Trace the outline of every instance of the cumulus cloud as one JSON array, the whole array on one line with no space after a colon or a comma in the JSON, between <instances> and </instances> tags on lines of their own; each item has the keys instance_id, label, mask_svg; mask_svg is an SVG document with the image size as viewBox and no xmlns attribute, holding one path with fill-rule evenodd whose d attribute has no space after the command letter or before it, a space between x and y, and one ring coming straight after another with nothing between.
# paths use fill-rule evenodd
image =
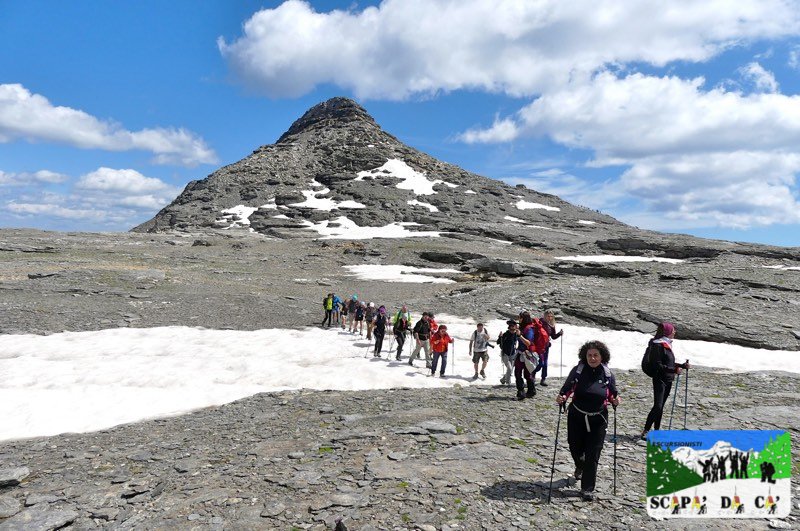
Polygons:
<instances>
[{"instance_id":1,"label":"cumulus cloud","mask_svg":"<svg viewBox=\"0 0 800 531\"><path fill-rule=\"evenodd\" d=\"M41 184L56 184L61 183L67 180L69 176L47 170L40 170L35 172L7 173L0 170L0 186L23 186Z\"/></svg>"},{"instance_id":2,"label":"cumulus cloud","mask_svg":"<svg viewBox=\"0 0 800 531\"><path fill-rule=\"evenodd\" d=\"M497 2L490 0L384 0L379 6L357 11L316 12L306 1L290 0L273 9L260 10L244 23L242 36L230 42L219 37L218 48L233 70L247 84L273 97L299 96L319 85L331 83L354 92L358 97L401 99L417 94L429 94L460 89L473 89L518 95L534 95L588 78L607 65L640 62L662 66L674 61L704 61L726 49L747 41L796 34L800 25L800 11L797 0L743 0L733 3L723 0L696 1L676 0L657 8L650 3L619 0L541 0L534 2Z\"/></svg>"},{"instance_id":3,"label":"cumulus cloud","mask_svg":"<svg viewBox=\"0 0 800 531\"><path fill-rule=\"evenodd\" d=\"M547 137L564 146L592 151L595 156L587 165L595 167L622 166L627 168L611 188L620 190L639 200L662 219L690 223L694 226L721 226L743 228L758 225L800 222L796 176L800 168L800 96L765 93L744 94L717 88L704 91L702 78L686 80L673 76L659 77L634 74L621 78L604 71L590 82L543 95L510 118L517 136ZM561 191L567 199L586 201L587 195L582 189L559 189L540 180L549 192ZM480 132L473 131L474 138L481 138Z\"/></svg>"},{"instance_id":4,"label":"cumulus cloud","mask_svg":"<svg viewBox=\"0 0 800 531\"><path fill-rule=\"evenodd\" d=\"M14 199L5 202L5 210L17 220L23 221L34 217L38 220L47 220L52 224L59 220L88 222L93 229L106 230L127 230L155 213L178 195L181 190L157 178L147 177L132 169L115 169L102 167L78 178L64 190L49 190L45 181L39 183L39 188ZM5 174L0 172L0 184ZM39 226L47 224L39 222Z\"/></svg>"},{"instance_id":5,"label":"cumulus cloud","mask_svg":"<svg viewBox=\"0 0 800 531\"><path fill-rule=\"evenodd\" d=\"M182 128L158 128L129 131L115 123L101 120L83 111L61 106L55 106L44 96L32 93L20 84L0 84L0 142L8 142L16 140L55 142L88 149L100 149L113 151L142 150L152 152L156 163L192 166L203 163L213 163L217 161L216 153L197 135Z\"/></svg>"},{"instance_id":6,"label":"cumulus cloud","mask_svg":"<svg viewBox=\"0 0 800 531\"><path fill-rule=\"evenodd\" d=\"M745 80L752 83L757 91L773 93L778 92L779 88L778 83L773 73L768 71L757 62L752 62L738 70Z\"/></svg>"}]
</instances>

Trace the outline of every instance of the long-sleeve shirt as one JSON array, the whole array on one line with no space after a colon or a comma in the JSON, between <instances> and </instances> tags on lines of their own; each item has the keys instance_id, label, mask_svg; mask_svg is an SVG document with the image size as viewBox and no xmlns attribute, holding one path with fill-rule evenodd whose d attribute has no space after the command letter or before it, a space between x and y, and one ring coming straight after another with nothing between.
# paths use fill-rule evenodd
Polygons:
<instances>
[{"instance_id":1,"label":"long-sleeve shirt","mask_svg":"<svg viewBox=\"0 0 800 531\"><path fill-rule=\"evenodd\" d=\"M430 341L431 349L435 352L439 353L443 353L447 352L449 345L454 340L445 332L443 333L437 333L431 336Z\"/></svg>"},{"instance_id":2,"label":"long-sleeve shirt","mask_svg":"<svg viewBox=\"0 0 800 531\"><path fill-rule=\"evenodd\" d=\"M588 412L596 412L605 408L608 400L618 394L615 378L609 369L606 375L607 367L601 364L594 368L586 364L582 363L572 369L559 392L560 395L568 396L573 395L573 404L581 410ZM583 365L580 376L577 374L579 365Z\"/></svg>"},{"instance_id":3,"label":"long-sleeve shirt","mask_svg":"<svg viewBox=\"0 0 800 531\"><path fill-rule=\"evenodd\" d=\"M652 339L648 347L650 351L649 358L656 368L657 379L658 378L666 382L671 382L675 379L676 367L674 355L671 344L666 338L660 338L658 339Z\"/></svg>"}]
</instances>

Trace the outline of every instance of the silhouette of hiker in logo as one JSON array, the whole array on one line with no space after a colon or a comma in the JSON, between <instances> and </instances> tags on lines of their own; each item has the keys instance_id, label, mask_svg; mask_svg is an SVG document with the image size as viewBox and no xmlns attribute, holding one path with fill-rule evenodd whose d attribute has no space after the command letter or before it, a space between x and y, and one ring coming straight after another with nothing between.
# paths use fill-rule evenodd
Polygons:
<instances>
[{"instance_id":1,"label":"silhouette of hiker in logo","mask_svg":"<svg viewBox=\"0 0 800 531\"><path fill-rule=\"evenodd\" d=\"M740 497L737 495L734 496L733 506L735 509L735 514L743 514L744 510L744 505L741 501Z\"/></svg>"},{"instance_id":2,"label":"silhouette of hiker in logo","mask_svg":"<svg viewBox=\"0 0 800 531\"><path fill-rule=\"evenodd\" d=\"M779 496L774 498L773 498L772 494L767 497L766 508L768 508L768 514L776 514L777 504L777 500L778 502L780 498Z\"/></svg>"},{"instance_id":3,"label":"silhouette of hiker in logo","mask_svg":"<svg viewBox=\"0 0 800 531\"><path fill-rule=\"evenodd\" d=\"M671 503L672 510L671 514L676 515L680 514L679 513L680 505L677 496L673 495Z\"/></svg>"},{"instance_id":4,"label":"silhouette of hiker in logo","mask_svg":"<svg viewBox=\"0 0 800 531\"><path fill-rule=\"evenodd\" d=\"M711 467L712 471L712 475L711 482L717 482L719 478L719 466L717 462L712 462Z\"/></svg>"},{"instance_id":5,"label":"silhouette of hiker in logo","mask_svg":"<svg viewBox=\"0 0 800 531\"><path fill-rule=\"evenodd\" d=\"M761 482L767 482L771 484L775 484L776 480L772 478L775 473L775 469L774 465L770 462L763 462L760 464L761 476Z\"/></svg>"},{"instance_id":6,"label":"silhouette of hiker in logo","mask_svg":"<svg viewBox=\"0 0 800 531\"><path fill-rule=\"evenodd\" d=\"M698 513L699 514L706 514L707 512L707 507L706 500L707 500L706 496L703 496L702 500L702 504Z\"/></svg>"},{"instance_id":7,"label":"silhouette of hiker in logo","mask_svg":"<svg viewBox=\"0 0 800 531\"><path fill-rule=\"evenodd\" d=\"M697 461L702 466L703 470L703 482L711 482L711 474L710 470L711 470L712 459L708 459L705 461Z\"/></svg>"},{"instance_id":8,"label":"silhouette of hiker in logo","mask_svg":"<svg viewBox=\"0 0 800 531\"><path fill-rule=\"evenodd\" d=\"M722 455L718 456L719 474L719 479L721 480L725 480L726 478L726 461L728 460L728 456L720 456Z\"/></svg>"},{"instance_id":9,"label":"silhouette of hiker in logo","mask_svg":"<svg viewBox=\"0 0 800 531\"><path fill-rule=\"evenodd\" d=\"M740 459L740 475L741 473L740 479L747 479L749 478L747 470L748 465L750 456L749 452L741 454Z\"/></svg>"},{"instance_id":10,"label":"silhouette of hiker in logo","mask_svg":"<svg viewBox=\"0 0 800 531\"><path fill-rule=\"evenodd\" d=\"M731 468L731 474L734 478L738 479L740 477L739 464L739 460L740 452L735 452L730 455L731 463L730 462Z\"/></svg>"}]
</instances>

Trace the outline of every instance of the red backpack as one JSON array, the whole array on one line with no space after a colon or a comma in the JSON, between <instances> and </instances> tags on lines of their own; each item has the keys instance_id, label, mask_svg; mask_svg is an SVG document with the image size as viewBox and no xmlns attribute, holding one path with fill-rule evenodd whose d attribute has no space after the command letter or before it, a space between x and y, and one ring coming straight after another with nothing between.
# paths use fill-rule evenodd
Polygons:
<instances>
[{"instance_id":1,"label":"red backpack","mask_svg":"<svg viewBox=\"0 0 800 531\"><path fill-rule=\"evenodd\" d=\"M534 341L528 349L534 351L541 356L546 352L550 342L550 337L546 329L541 323L539 319L534 318L532 324L534 328Z\"/></svg>"}]
</instances>

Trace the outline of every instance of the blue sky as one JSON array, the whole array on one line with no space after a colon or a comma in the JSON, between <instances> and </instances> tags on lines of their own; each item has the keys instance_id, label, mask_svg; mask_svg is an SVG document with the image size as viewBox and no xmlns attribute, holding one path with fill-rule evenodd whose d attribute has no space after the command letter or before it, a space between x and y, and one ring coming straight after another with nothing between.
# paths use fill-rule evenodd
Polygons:
<instances>
[{"instance_id":1,"label":"blue sky","mask_svg":"<svg viewBox=\"0 0 800 531\"><path fill-rule=\"evenodd\" d=\"M0 197L0 226L93 231L123 231L152 217L187 185L275 140L310 106L335 95L351 96L363 104L383 128L411 146L476 173L555 194L640 227L716 238L800 246L800 95L800 4L790 0L670 2L669 9L622 1L524 2L391 0L382 2L255 2L213 1L61 2L0 0Z\"/></svg>"}]
</instances>

